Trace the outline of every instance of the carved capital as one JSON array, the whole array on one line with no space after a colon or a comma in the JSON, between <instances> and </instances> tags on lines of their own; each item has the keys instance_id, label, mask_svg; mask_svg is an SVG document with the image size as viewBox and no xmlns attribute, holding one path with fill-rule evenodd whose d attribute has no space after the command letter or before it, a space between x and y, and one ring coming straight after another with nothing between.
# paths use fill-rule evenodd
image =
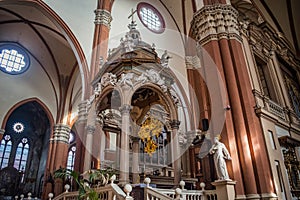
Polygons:
<instances>
[{"instance_id":1,"label":"carved capital","mask_svg":"<svg viewBox=\"0 0 300 200\"><path fill-rule=\"evenodd\" d=\"M170 127L173 129L179 129L180 123L180 121L178 120L174 120L170 121Z\"/></svg>"},{"instance_id":2,"label":"carved capital","mask_svg":"<svg viewBox=\"0 0 300 200\"><path fill-rule=\"evenodd\" d=\"M0 135L4 135L5 131L4 129L0 129Z\"/></svg>"},{"instance_id":3,"label":"carved capital","mask_svg":"<svg viewBox=\"0 0 300 200\"><path fill-rule=\"evenodd\" d=\"M191 24L192 26L192 33L196 40L200 42L201 44L205 43L210 40L217 40L223 38L235 38L241 40L239 33L239 25L237 20L238 18L238 13L231 5L221 4L216 4L214 5L205 6L195 13L194 17Z\"/></svg>"},{"instance_id":4,"label":"carved capital","mask_svg":"<svg viewBox=\"0 0 300 200\"><path fill-rule=\"evenodd\" d=\"M95 128L96 129L94 125L87 125L86 128L87 134L93 134L95 132Z\"/></svg>"},{"instance_id":5,"label":"carved capital","mask_svg":"<svg viewBox=\"0 0 300 200\"><path fill-rule=\"evenodd\" d=\"M186 68L189 69L197 69L201 68L201 64L200 60L198 56L186 56L185 58Z\"/></svg>"},{"instance_id":6,"label":"carved capital","mask_svg":"<svg viewBox=\"0 0 300 200\"><path fill-rule=\"evenodd\" d=\"M110 28L112 19L111 13L109 11L101 9L98 9L94 11L95 13L95 19L94 23L100 25L104 25L108 27L109 28Z\"/></svg>"},{"instance_id":7,"label":"carved capital","mask_svg":"<svg viewBox=\"0 0 300 200\"><path fill-rule=\"evenodd\" d=\"M78 122L82 122L87 120L87 102L85 101L81 101L83 102L79 103L78 108Z\"/></svg>"},{"instance_id":8,"label":"carved capital","mask_svg":"<svg viewBox=\"0 0 300 200\"><path fill-rule=\"evenodd\" d=\"M129 114L132 108L132 106L127 104L123 104L125 105L122 105L119 109L122 115L125 114Z\"/></svg>"},{"instance_id":9,"label":"carved capital","mask_svg":"<svg viewBox=\"0 0 300 200\"><path fill-rule=\"evenodd\" d=\"M70 130L71 130L69 126L64 124L57 124L55 125L54 126L53 141L55 142L59 142L69 144L69 140Z\"/></svg>"}]
</instances>

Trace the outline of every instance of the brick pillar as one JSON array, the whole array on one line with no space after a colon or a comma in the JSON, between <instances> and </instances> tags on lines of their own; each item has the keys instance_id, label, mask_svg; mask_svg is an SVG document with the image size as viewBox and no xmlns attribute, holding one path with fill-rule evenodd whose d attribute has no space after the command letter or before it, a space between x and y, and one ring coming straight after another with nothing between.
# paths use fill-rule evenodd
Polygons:
<instances>
[{"instance_id":1,"label":"brick pillar","mask_svg":"<svg viewBox=\"0 0 300 200\"><path fill-rule=\"evenodd\" d=\"M52 175L54 171L60 168L66 168L67 162L68 151L69 141L70 128L68 125L62 124L55 124L53 128L53 134L51 138L50 137L50 142L48 158L47 168ZM52 192L57 196L59 194L63 192L63 188L62 181L58 180L55 180L54 187L54 191L47 191L47 193Z\"/></svg>"},{"instance_id":2,"label":"brick pillar","mask_svg":"<svg viewBox=\"0 0 300 200\"><path fill-rule=\"evenodd\" d=\"M232 109L226 112L225 125L221 136L224 143L229 144L230 152L233 158L230 173L237 182L236 187L237 198L256 199L260 199L260 195L267 199L273 199L274 186L272 184L272 178L270 172L270 164L266 150L265 142L260 124L254 109L255 103L250 80L241 41L240 30L238 23L238 13L230 4L216 4L216 0L208 0L204 7L195 13L192 25L192 35L197 41L209 54L215 63L226 86L227 94L227 101ZM207 68L204 60L204 68Z\"/></svg>"},{"instance_id":3,"label":"brick pillar","mask_svg":"<svg viewBox=\"0 0 300 200\"><path fill-rule=\"evenodd\" d=\"M110 24L112 20L111 13L110 13L112 5L112 1L108 0L100 0L102 1L98 1L97 9L95 11L95 16L94 25L95 23L94 35L93 46L91 62L90 75L90 80L92 81L98 72L100 64L100 57L101 57L105 60L107 56L108 40L109 36Z\"/></svg>"},{"instance_id":4,"label":"brick pillar","mask_svg":"<svg viewBox=\"0 0 300 200\"><path fill-rule=\"evenodd\" d=\"M238 13L231 5L223 4L216 4L216 1L210 0L212 1L206 1L205 6L195 13L192 23L192 35L208 54L214 62L226 90L226 97L224 108L227 104L231 106L231 110L226 111L225 116L225 122L223 130L221 134L222 140L229 148L230 153L233 159L228 168L230 176L237 181L236 188L237 197L259 199L258 190L255 177L255 173L253 163L251 140L248 134L247 120L245 116L243 104L244 98L241 97L241 90L247 90L243 87L243 83L248 79L240 80L236 77L234 63L236 62L232 58L231 46L229 41L239 41L240 39L237 19ZM203 70L210 70L211 67L208 58L202 56L203 62ZM204 77L204 79L209 79L213 77ZM210 89L209 92L213 93L214 91ZM252 106L252 112L255 113ZM240 49L241 54L244 52ZM247 72L245 74L249 76ZM252 91L250 87L250 92Z\"/></svg>"}]
</instances>

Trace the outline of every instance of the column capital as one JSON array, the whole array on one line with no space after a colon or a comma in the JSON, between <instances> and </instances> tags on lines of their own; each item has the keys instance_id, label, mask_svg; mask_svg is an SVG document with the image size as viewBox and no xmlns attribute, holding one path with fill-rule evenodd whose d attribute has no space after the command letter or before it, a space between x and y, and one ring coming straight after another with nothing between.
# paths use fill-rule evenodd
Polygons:
<instances>
[{"instance_id":1,"label":"column capital","mask_svg":"<svg viewBox=\"0 0 300 200\"><path fill-rule=\"evenodd\" d=\"M239 30L238 17L238 11L233 8L233 6L226 4L216 4L212 5L207 5L203 7L195 13L193 19L191 23L191 28L192 34L196 40L200 42L202 45L212 40L218 40L224 38L228 39L232 38L236 38L241 41Z\"/></svg>"},{"instance_id":2,"label":"column capital","mask_svg":"<svg viewBox=\"0 0 300 200\"><path fill-rule=\"evenodd\" d=\"M94 125L87 125L86 128L87 133L89 134L93 134L94 133L96 129Z\"/></svg>"},{"instance_id":3,"label":"column capital","mask_svg":"<svg viewBox=\"0 0 300 200\"><path fill-rule=\"evenodd\" d=\"M131 109L132 109L132 106L128 104L125 104L120 107L119 108L120 111L122 115L125 114L129 114Z\"/></svg>"},{"instance_id":4,"label":"column capital","mask_svg":"<svg viewBox=\"0 0 300 200\"><path fill-rule=\"evenodd\" d=\"M186 68L189 69L197 69L201 68L201 64L200 59L198 56L186 56L185 58Z\"/></svg>"},{"instance_id":5,"label":"column capital","mask_svg":"<svg viewBox=\"0 0 300 200\"><path fill-rule=\"evenodd\" d=\"M178 120L172 120L171 122L170 120L170 125L172 129L179 129L180 123L180 121Z\"/></svg>"},{"instance_id":6,"label":"column capital","mask_svg":"<svg viewBox=\"0 0 300 200\"><path fill-rule=\"evenodd\" d=\"M71 129L69 125L61 124L58 124L54 125L53 131L54 131L53 135L53 139L52 140L56 142L59 142L69 144L69 137Z\"/></svg>"},{"instance_id":7,"label":"column capital","mask_svg":"<svg viewBox=\"0 0 300 200\"><path fill-rule=\"evenodd\" d=\"M0 129L0 135L2 135L3 136L5 132L5 130L4 129Z\"/></svg>"},{"instance_id":8,"label":"column capital","mask_svg":"<svg viewBox=\"0 0 300 200\"><path fill-rule=\"evenodd\" d=\"M87 114L88 116L87 109L87 101L81 101L78 105L78 122L86 121L87 119Z\"/></svg>"},{"instance_id":9,"label":"column capital","mask_svg":"<svg viewBox=\"0 0 300 200\"><path fill-rule=\"evenodd\" d=\"M110 28L112 19L111 13L109 11L102 9L97 9L93 12L95 13L95 18L94 23L97 25L104 25L108 27L109 28Z\"/></svg>"}]
</instances>

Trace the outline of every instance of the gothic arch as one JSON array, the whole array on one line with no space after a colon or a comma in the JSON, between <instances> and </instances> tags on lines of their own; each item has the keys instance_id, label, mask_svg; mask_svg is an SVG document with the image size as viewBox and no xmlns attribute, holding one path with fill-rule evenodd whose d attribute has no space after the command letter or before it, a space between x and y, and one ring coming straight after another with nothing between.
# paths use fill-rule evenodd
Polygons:
<instances>
[{"instance_id":1,"label":"gothic arch","mask_svg":"<svg viewBox=\"0 0 300 200\"><path fill-rule=\"evenodd\" d=\"M23 100L17 103L11 108L9 110L6 114L3 120L1 127L3 129L5 129L5 126L9 117L13 112L14 110L20 106L25 104L29 102L34 102L34 101L38 103L44 110L49 120L50 126L51 130L52 129L54 122L53 116L52 115L50 111L46 105L40 100L38 98L34 97L35 98L31 98L24 100Z\"/></svg>"}]
</instances>

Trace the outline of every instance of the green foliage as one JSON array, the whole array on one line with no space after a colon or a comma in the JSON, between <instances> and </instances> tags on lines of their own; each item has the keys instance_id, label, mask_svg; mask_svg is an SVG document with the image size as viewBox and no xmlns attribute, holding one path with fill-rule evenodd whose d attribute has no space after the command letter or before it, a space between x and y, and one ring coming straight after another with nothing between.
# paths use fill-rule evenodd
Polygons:
<instances>
[{"instance_id":1,"label":"green foliage","mask_svg":"<svg viewBox=\"0 0 300 200\"><path fill-rule=\"evenodd\" d=\"M65 180L71 178L76 182L79 188L79 197L77 197L81 200L85 199L94 200L98 200L98 196L97 192L89 185L100 185L102 186L107 184L111 177L115 172L116 171L111 168L101 169L96 169L85 171L82 175L78 172L71 170L63 168L60 168L54 172L54 177L57 178L61 178Z\"/></svg>"}]
</instances>

